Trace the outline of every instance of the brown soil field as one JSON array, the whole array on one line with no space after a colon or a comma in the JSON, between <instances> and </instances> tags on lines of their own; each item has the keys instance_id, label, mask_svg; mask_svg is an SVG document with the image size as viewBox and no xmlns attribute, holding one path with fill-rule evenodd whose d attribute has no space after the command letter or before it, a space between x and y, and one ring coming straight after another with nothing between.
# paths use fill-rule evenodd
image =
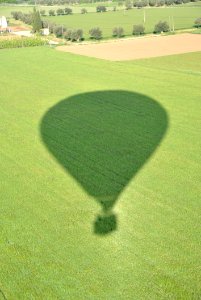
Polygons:
<instances>
[{"instance_id":1,"label":"brown soil field","mask_svg":"<svg viewBox=\"0 0 201 300\"><path fill-rule=\"evenodd\" d=\"M192 34L187 33L183 34L164 36L160 36L142 37L130 39L123 39L114 41L106 42L73 45L65 46L61 46L57 47L57 50L64 51L76 54L92 57L114 61L129 60L139 59L146 58L171 55L184 53L191 52L201 51L201 35L197 34Z\"/></svg>"}]
</instances>

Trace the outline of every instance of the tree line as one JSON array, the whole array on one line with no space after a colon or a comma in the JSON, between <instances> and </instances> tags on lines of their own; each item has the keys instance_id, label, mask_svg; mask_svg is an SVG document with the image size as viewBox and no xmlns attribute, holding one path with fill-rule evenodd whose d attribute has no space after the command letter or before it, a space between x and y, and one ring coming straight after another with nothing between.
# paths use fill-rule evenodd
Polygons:
<instances>
[{"instance_id":1,"label":"tree line","mask_svg":"<svg viewBox=\"0 0 201 300\"><path fill-rule=\"evenodd\" d=\"M69 29L64 26L59 25L48 20L42 20L39 12L34 7L33 13L23 13L19 11L15 11L11 12L12 15L15 20L20 20L25 23L32 26L34 34L36 32L40 33L42 28L49 28L49 32L59 38L63 38L69 41L80 41L84 40L84 34L82 29ZM160 21L154 26L153 33L165 33L170 31L170 25L165 21ZM89 35L91 39L100 40L102 37L102 30L98 27L94 27L89 30ZM138 24L133 26L131 34L134 35L145 35L145 29L144 25ZM125 36L123 27L115 27L112 31L112 36L118 38L124 37ZM197 18L194 23L194 27L201 28L201 18Z\"/></svg>"}]
</instances>

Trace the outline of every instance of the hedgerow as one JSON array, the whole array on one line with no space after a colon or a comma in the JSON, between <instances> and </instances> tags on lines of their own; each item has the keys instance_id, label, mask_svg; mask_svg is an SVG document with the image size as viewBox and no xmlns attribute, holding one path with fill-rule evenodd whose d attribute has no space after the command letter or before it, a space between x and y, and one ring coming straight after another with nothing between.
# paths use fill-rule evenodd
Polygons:
<instances>
[{"instance_id":1,"label":"hedgerow","mask_svg":"<svg viewBox=\"0 0 201 300\"><path fill-rule=\"evenodd\" d=\"M47 41L43 39L39 38L25 37L27 38L20 38L6 39L0 40L0 49L13 48L31 47L44 45L47 44Z\"/></svg>"}]
</instances>

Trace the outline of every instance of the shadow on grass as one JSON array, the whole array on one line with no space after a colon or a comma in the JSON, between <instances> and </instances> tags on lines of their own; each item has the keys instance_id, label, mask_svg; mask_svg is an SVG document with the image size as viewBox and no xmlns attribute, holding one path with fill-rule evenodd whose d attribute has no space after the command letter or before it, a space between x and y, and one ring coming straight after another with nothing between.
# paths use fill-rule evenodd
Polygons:
<instances>
[{"instance_id":1,"label":"shadow on grass","mask_svg":"<svg viewBox=\"0 0 201 300\"><path fill-rule=\"evenodd\" d=\"M167 128L168 122L168 117L163 107L153 99L141 94L125 91L118 90L114 91L100 91L76 95L63 100L48 110L41 121L41 133L42 139L46 146L58 161L77 181L85 190L88 194L94 197L102 207L102 211L97 217L94 223L94 233L103 235L111 232L117 229L117 218L112 209L120 194L129 182L136 174L155 150L159 144Z\"/></svg>"}]
</instances>

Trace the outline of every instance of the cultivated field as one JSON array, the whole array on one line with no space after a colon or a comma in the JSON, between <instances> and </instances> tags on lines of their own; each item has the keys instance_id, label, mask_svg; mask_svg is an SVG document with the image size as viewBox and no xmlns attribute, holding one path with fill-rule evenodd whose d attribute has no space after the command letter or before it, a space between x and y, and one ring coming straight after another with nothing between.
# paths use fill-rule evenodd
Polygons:
<instances>
[{"instance_id":1,"label":"cultivated field","mask_svg":"<svg viewBox=\"0 0 201 300\"><path fill-rule=\"evenodd\" d=\"M201 276L200 268L201 254L200 226L201 162L200 84L201 76L201 52L126 62L112 62L64 53L45 47L4 50L0 51L1 70L0 85L0 141L1 145L0 166L0 213L0 297L8 299L185 299L199 299L201 292L200 286Z\"/></svg>"},{"instance_id":2,"label":"cultivated field","mask_svg":"<svg viewBox=\"0 0 201 300\"><path fill-rule=\"evenodd\" d=\"M192 52L201 51L201 35L197 34L182 34L180 35L162 36L141 38L127 39L118 41L114 41L105 43L79 45L68 47L70 46L63 46L57 47L58 50L72 53L82 55L105 59L113 61L137 59L162 56L174 54L187 53Z\"/></svg>"}]
</instances>

